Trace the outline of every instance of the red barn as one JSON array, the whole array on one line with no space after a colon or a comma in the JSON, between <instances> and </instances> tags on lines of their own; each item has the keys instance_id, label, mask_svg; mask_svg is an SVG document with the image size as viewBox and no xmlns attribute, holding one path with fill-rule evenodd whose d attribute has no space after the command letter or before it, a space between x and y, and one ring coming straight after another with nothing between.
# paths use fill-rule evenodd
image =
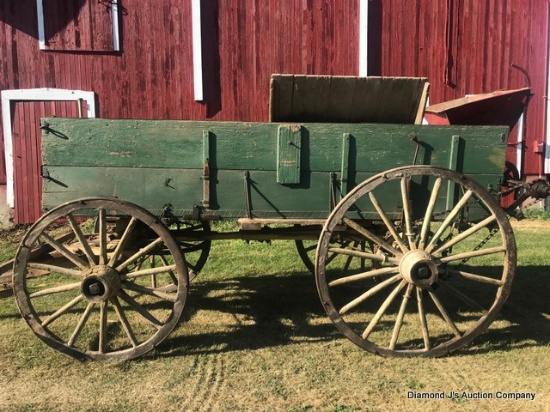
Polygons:
<instances>
[{"instance_id":1,"label":"red barn","mask_svg":"<svg viewBox=\"0 0 550 412\"><path fill-rule=\"evenodd\" d=\"M2 126L0 130L0 182L6 186L8 204L15 207L15 223L33 222L40 215L40 134L38 119L42 116L93 116L109 118L209 119L215 120L267 121L269 117L269 81L272 73L355 75L426 76L431 81L430 100L432 104L476 93L531 86L533 95L522 128L523 145L510 145L510 159L517 159L516 148L524 148L524 170L527 177L550 173L550 133L547 125L549 6L546 0L505 0L497 2L464 0L139 0L0 0L0 89L2 93Z\"/></svg>"}]
</instances>

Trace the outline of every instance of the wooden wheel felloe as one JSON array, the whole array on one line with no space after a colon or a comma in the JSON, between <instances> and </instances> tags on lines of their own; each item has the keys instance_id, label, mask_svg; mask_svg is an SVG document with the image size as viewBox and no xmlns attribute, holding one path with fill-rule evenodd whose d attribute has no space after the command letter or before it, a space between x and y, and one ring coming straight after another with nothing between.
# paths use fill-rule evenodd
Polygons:
<instances>
[{"instance_id":1,"label":"wooden wheel felloe","mask_svg":"<svg viewBox=\"0 0 550 412\"><path fill-rule=\"evenodd\" d=\"M493 196L477 183L454 171L428 166L409 166L390 170L372 177L357 187L344 198L330 215L321 234L316 254L316 282L322 304L337 328L350 340L365 350L385 356L403 357L420 356L442 356L467 344L487 329L508 297L516 267L516 246L512 230L507 217ZM371 246L370 250L362 250L350 244L339 247L334 245L334 240L342 236L363 237ZM350 256L366 259L368 268L351 271L345 265Z\"/></svg>"},{"instance_id":2,"label":"wooden wheel felloe","mask_svg":"<svg viewBox=\"0 0 550 412\"><path fill-rule=\"evenodd\" d=\"M179 246L165 226L155 217L145 210L135 205L115 199L85 198L64 204L50 211L34 224L24 238L16 254L13 283L16 302L23 317L37 336L50 346L68 355L82 359L129 359L137 357L154 348L175 328L182 314L188 291L188 272ZM32 253L43 244L51 251L46 255Z\"/></svg>"}]
</instances>

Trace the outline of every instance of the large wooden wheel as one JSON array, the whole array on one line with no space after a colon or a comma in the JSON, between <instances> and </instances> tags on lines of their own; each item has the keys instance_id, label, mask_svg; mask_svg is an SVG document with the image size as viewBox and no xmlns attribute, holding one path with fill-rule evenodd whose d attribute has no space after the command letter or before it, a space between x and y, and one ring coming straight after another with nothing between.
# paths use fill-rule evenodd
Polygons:
<instances>
[{"instance_id":1,"label":"large wooden wheel","mask_svg":"<svg viewBox=\"0 0 550 412\"><path fill-rule=\"evenodd\" d=\"M316 282L322 304L337 328L350 340L365 350L385 356L407 357L416 356L442 356L470 342L489 326L508 297L516 266L516 247L512 229L506 216L496 200L482 186L460 174L446 169L427 166L412 166L394 169L372 177L358 186L341 201L329 217L321 234L316 254ZM351 245L336 246L335 239L361 236L373 246L367 252ZM351 272L345 267L350 256L365 259L370 263L365 270Z\"/></svg>"},{"instance_id":2,"label":"large wooden wheel","mask_svg":"<svg viewBox=\"0 0 550 412\"><path fill-rule=\"evenodd\" d=\"M163 224L147 211L135 205L115 199L85 198L64 204L50 211L32 226L24 238L16 254L13 284L16 301L22 315L37 336L50 346L68 355L82 359L129 359L137 357L157 346L177 325L184 307L188 290L188 273L184 259L177 243ZM46 248L51 251L46 255L33 253L37 248L43 252Z\"/></svg>"}]
</instances>

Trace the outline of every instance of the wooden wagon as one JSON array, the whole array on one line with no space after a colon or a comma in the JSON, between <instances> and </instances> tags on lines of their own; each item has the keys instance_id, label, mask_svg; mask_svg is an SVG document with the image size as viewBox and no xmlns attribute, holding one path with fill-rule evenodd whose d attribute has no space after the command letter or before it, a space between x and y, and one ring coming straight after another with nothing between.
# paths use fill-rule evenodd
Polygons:
<instances>
[{"instance_id":1,"label":"wooden wagon","mask_svg":"<svg viewBox=\"0 0 550 412\"><path fill-rule=\"evenodd\" d=\"M520 191L522 198L548 196L548 182L523 183L506 181L503 171L509 127L500 126L420 126L428 85L426 79L340 78L305 76L275 76L272 81L272 121L267 123L43 118L43 217L30 228L20 246L15 260L13 286L20 312L37 336L54 348L77 358L132 359L154 348L176 327L183 313L190 282L206 263L212 241L219 239L287 239L295 242L302 260L314 274L321 303L336 327L351 341L370 352L386 356L442 356L470 342L490 325L509 295L516 265L516 248L512 227L498 200L505 192ZM219 220L239 221L238 230L220 231Z\"/></svg>"}]
</instances>

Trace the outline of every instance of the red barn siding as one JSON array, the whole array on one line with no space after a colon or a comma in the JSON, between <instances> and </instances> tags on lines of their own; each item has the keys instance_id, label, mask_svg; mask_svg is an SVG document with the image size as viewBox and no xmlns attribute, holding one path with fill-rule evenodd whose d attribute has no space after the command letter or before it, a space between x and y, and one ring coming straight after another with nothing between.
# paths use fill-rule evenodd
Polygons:
<instances>
[{"instance_id":1,"label":"red barn siding","mask_svg":"<svg viewBox=\"0 0 550 412\"><path fill-rule=\"evenodd\" d=\"M77 49L76 29L83 30L86 18L101 35L80 37L80 50L39 50L35 0L3 0L0 4L0 36L5 52L0 54L0 89L49 88L89 90L96 92L98 100L98 116L109 118L146 118L268 121L269 79L272 73L356 75L358 71L359 41L359 0L211 0L202 2L202 29L204 80L204 102L194 101L192 53L191 0L125 1L119 3L121 51L96 51L111 44L110 22L96 0L45 1L45 29L50 48ZM369 0L369 73L391 76L427 76L431 83L431 102L436 103L469 94L523 86L528 82L522 71L510 67L514 63L529 75L534 93L526 118L526 173L535 174L541 173L542 155L535 152L536 142L544 140L548 19L547 0L506 0L487 2L471 0Z\"/></svg>"},{"instance_id":2,"label":"red barn siding","mask_svg":"<svg viewBox=\"0 0 550 412\"><path fill-rule=\"evenodd\" d=\"M545 141L546 74L548 27L548 0L506 0L489 2L474 0L388 0L379 3L381 33L380 74L387 75L427 76L430 80L430 103L437 103L471 94L518 88L531 84L533 94L526 117L525 173L535 175L542 173L543 155L536 152L536 143Z\"/></svg>"},{"instance_id":3,"label":"red barn siding","mask_svg":"<svg viewBox=\"0 0 550 412\"><path fill-rule=\"evenodd\" d=\"M269 116L269 80L272 73L335 74L356 75L358 66L358 1L333 1L271 0L267 8L265 0L241 0L239 1L219 1L219 54L221 93L221 112L214 117L218 119L253 121L267 121ZM216 81L216 78L206 78L205 82Z\"/></svg>"},{"instance_id":4,"label":"red barn siding","mask_svg":"<svg viewBox=\"0 0 550 412\"><path fill-rule=\"evenodd\" d=\"M0 38L5 39L5 49L11 52L0 56L0 89L10 89L44 87L95 91L98 95L100 116L108 118L164 118L171 119L268 120L269 76L276 72L316 74L356 74L358 65L358 0L270 0L268 8L265 0L216 0L203 3L204 15L218 17L217 21L205 21L203 42L204 54L217 59L216 68L208 73L204 81L208 89L210 82L219 83L219 87L207 95L204 103L195 102L193 92L191 19L191 1L178 0L127 2L121 3L121 52L102 53L39 51L37 43L36 0L5 0L0 5ZM207 110L209 105L217 107L215 111Z\"/></svg>"},{"instance_id":5,"label":"red barn siding","mask_svg":"<svg viewBox=\"0 0 550 412\"><path fill-rule=\"evenodd\" d=\"M98 115L107 118L211 119L220 120L267 121L269 117L269 81L272 73L337 74L356 75L358 64L358 0L244 0L213 0L203 3L203 38L205 102L195 102L193 91L191 0L135 1L120 2L121 52L96 52L113 47L110 23L105 6L94 0L44 1L44 23L48 50L39 50L35 0L5 0L0 3L0 37L8 53L0 53L0 90L44 87L95 91L98 98ZM15 171L16 199L16 220L21 223L37 217L36 210L30 210L26 198L35 204L39 186L36 181L39 163L26 146L31 141L37 142L38 137L25 127L26 118L18 123L14 143L20 157ZM57 116L76 115L67 112L60 106ZM24 130L27 135L24 140L19 136ZM40 115L29 108L36 118Z\"/></svg>"}]
</instances>

